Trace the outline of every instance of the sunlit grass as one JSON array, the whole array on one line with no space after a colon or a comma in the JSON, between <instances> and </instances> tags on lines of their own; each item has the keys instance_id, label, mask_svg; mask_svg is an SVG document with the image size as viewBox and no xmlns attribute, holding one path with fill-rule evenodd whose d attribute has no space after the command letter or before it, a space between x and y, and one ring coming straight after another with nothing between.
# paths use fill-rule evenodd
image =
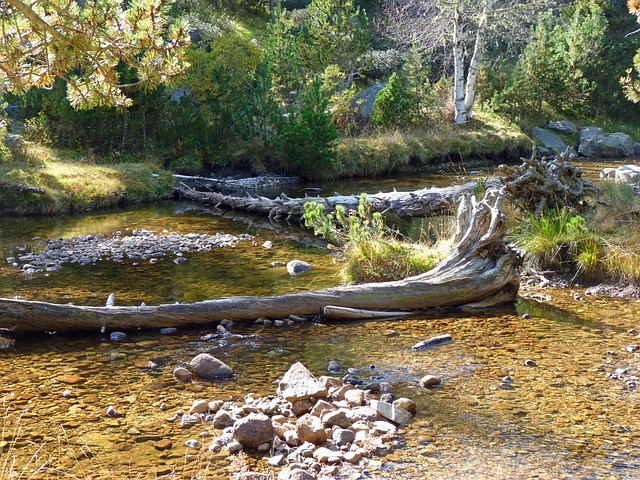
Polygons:
<instances>
[{"instance_id":1,"label":"sunlit grass","mask_svg":"<svg viewBox=\"0 0 640 480\"><path fill-rule=\"evenodd\" d=\"M509 215L512 228L511 240L525 255L527 265L537 269L561 272L570 272L589 280L609 280L636 283L640 280L640 213L638 209L638 197L632 185L616 182L602 183L599 201L580 214L564 210L558 212L554 210L548 211L537 217L532 215L526 217Z\"/></svg>"},{"instance_id":2,"label":"sunlit grass","mask_svg":"<svg viewBox=\"0 0 640 480\"><path fill-rule=\"evenodd\" d=\"M339 141L337 148L341 169L336 175L344 177L350 177L386 174L441 162L448 158L456 158L459 162L469 157L498 156L516 152L520 149L530 147L531 141L518 127L497 116L479 112L469 124L462 127L448 122L442 122L433 127L408 131L395 130L378 132L353 138L344 138Z\"/></svg>"},{"instance_id":3,"label":"sunlit grass","mask_svg":"<svg viewBox=\"0 0 640 480\"><path fill-rule=\"evenodd\" d=\"M0 179L43 189L46 193L42 194L14 189L5 189L0 200L0 210L7 213L22 214L50 214L102 210L119 205L153 201L172 194L172 180L168 173L161 171L154 176L155 167L140 163L120 163L109 165L97 165L90 161L69 158L68 153L45 147L27 143L21 150L18 162L0 165Z\"/></svg>"}]
</instances>

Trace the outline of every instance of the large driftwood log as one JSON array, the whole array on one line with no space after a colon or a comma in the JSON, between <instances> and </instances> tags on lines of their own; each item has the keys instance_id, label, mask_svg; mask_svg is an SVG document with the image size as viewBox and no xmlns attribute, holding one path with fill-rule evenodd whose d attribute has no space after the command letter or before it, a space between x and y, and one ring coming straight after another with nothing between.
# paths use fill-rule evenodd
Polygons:
<instances>
[{"instance_id":1,"label":"large driftwood log","mask_svg":"<svg viewBox=\"0 0 640 480\"><path fill-rule=\"evenodd\" d=\"M523 163L515 167L500 165L498 170L504 175L502 181L506 188L506 192L516 205L528 211L532 211L537 215L547 208L576 207L586 194L597 194L597 189L587 180L582 179L582 171L562 155L548 159L544 157L538 160L534 149L532 157L528 159L522 158Z\"/></svg>"},{"instance_id":2,"label":"large driftwood log","mask_svg":"<svg viewBox=\"0 0 640 480\"><path fill-rule=\"evenodd\" d=\"M304 205L309 202L323 203L326 213L334 211L336 205L343 205L347 210L351 209L356 210L360 199L360 195L337 195L330 197L314 197L290 198L284 194L274 199L248 194L244 197L228 195L215 192L200 192L184 186L178 186L173 189L177 195L186 199L219 207L256 213L266 215L275 220L298 221L304 213ZM422 189L411 192L392 192L372 194L367 194L372 210L384 213L392 212L402 217L426 217L452 212L462 195L472 195L478 183L473 181L463 185L440 188L435 187Z\"/></svg>"},{"instance_id":3,"label":"large driftwood log","mask_svg":"<svg viewBox=\"0 0 640 480\"><path fill-rule=\"evenodd\" d=\"M17 332L32 331L59 331L152 328L206 324L225 318L236 320L252 320L259 317L282 318L291 315L318 315L328 306L346 307L350 309L407 311L440 307L457 307L487 299L489 304L509 302L514 299L519 287L519 276L517 272L517 255L504 244L505 228L503 214L499 211L503 191L490 190L479 204L473 197L464 197L458 210L457 227L451 253L437 267L425 273L398 281L365 284L286 294L281 296L223 298L188 304L170 304L155 306L118 306L100 307L64 305L13 299L0 299L0 326Z\"/></svg>"}]
</instances>

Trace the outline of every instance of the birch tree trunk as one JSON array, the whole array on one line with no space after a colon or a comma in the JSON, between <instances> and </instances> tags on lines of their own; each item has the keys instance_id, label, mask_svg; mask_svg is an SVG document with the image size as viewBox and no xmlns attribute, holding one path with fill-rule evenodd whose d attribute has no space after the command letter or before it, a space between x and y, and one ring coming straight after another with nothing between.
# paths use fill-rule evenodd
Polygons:
<instances>
[{"instance_id":1,"label":"birch tree trunk","mask_svg":"<svg viewBox=\"0 0 640 480\"><path fill-rule=\"evenodd\" d=\"M461 125L467 123L467 112L465 104L464 71L464 58L463 29L462 20L460 12L456 11L453 21L453 42L454 64L454 91L455 113L455 123Z\"/></svg>"},{"instance_id":2,"label":"birch tree trunk","mask_svg":"<svg viewBox=\"0 0 640 480\"><path fill-rule=\"evenodd\" d=\"M476 34L473 53L468 70L465 97L465 107L467 118L471 116L475 100L475 90L476 82L483 54L484 32L487 17L486 10L484 10L479 21Z\"/></svg>"}]
</instances>

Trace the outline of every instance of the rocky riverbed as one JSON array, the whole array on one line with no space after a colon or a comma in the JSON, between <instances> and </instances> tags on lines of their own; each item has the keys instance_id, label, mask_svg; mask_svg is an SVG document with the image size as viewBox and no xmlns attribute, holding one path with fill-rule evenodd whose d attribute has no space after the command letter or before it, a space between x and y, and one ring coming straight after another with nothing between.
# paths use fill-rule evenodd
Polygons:
<instances>
[{"instance_id":1,"label":"rocky riverbed","mask_svg":"<svg viewBox=\"0 0 640 480\"><path fill-rule=\"evenodd\" d=\"M214 439L208 447L213 454L224 450L229 456L244 451L255 452L267 458L267 464L280 469L278 480L333 478L342 462L365 467L375 460L377 450L387 451L389 445L403 444L404 440L399 434L399 426L408 421L417 411L416 403L407 398L394 398L394 386L388 383L369 382L356 387L357 377L353 372L342 378L331 376L316 377L299 361L291 366L278 383L277 395L260 396L249 392L240 403L200 398L194 401L188 411L179 410L167 420L185 426L208 424L212 426ZM199 377L212 378L231 377L233 370L217 358L203 352L190 361L191 370ZM179 367L172 373L178 381L191 382L191 377L187 369ZM191 448L201 448L201 439L193 438L186 440L185 445ZM251 472L253 478L272 478L267 474ZM156 448L161 449L168 446L168 442L157 442ZM336 361L328 366L335 371Z\"/></svg>"},{"instance_id":2,"label":"rocky riverbed","mask_svg":"<svg viewBox=\"0 0 640 480\"><path fill-rule=\"evenodd\" d=\"M176 264L187 262L185 254L192 252L201 252L223 247L234 247L238 242L252 240L253 236L247 234L233 235L222 233L211 234L195 233L181 234L164 231L158 234L150 230L133 230L127 234L117 231L112 235L82 235L68 238L41 240L36 238L34 246L23 245L14 248L14 256L6 257L6 262L28 274L59 271L65 263L86 265L105 260L123 263L126 259L134 263L141 262L157 263L161 258L168 257Z\"/></svg>"}]
</instances>

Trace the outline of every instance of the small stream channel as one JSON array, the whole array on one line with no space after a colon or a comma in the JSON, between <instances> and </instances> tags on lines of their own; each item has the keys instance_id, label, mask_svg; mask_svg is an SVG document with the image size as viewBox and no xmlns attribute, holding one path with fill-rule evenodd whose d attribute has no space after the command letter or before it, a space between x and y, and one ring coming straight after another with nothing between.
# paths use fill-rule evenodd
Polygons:
<instances>
[{"instance_id":1,"label":"small stream channel","mask_svg":"<svg viewBox=\"0 0 640 480\"><path fill-rule=\"evenodd\" d=\"M566 479L640 478L640 392L633 386L640 367L640 354L631 347L640 343L640 301L589 296L581 289L546 291L523 287L517 306L481 315L437 313L412 320L315 324L263 328L252 324L236 324L232 331L240 336L228 341L206 340L213 329L182 330L170 336L153 332L130 332L122 343L109 341L109 332L19 337L13 346L0 351L0 408L4 411L0 440L0 478L227 478L231 467L226 456L206 452L213 430L206 424L185 428L167 421L179 409L187 410L195 399L240 399L252 391L261 396L275 393L273 381L281 377L291 364L301 360L317 376L327 374L327 362L335 359L345 368L358 368L364 377L393 383L399 395L416 400L419 414L400 430L406 441L379 453L378 462L366 468L342 466L336 478L418 479L429 478L519 479L530 478ZM156 263L103 261L87 265L64 265L60 271L26 276L4 262L0 267L0 296L101 305L113 291L117 304L188 302L229 295L267 295L336 285L338 268L331 253L317 247L307 230L276 225L252 217L212 211L192 204L168 202L151 207L80 217L0 219L0 253L4 259L20 246L36 247L41 239L147 229L157 232L250 234L255 237L235 245L187 255L182 265L163 257ZM178 384L170 373L202 351L213 354L232 366L237 375L231 381ZM394 179L384 184L326 185L322 188L348 193L393 188L400 190L442 184L436 176L419 179ZM449 332L455 341L430 350L414 352L410 347L424 338ZM315 265L301 277L290 277L284 268L271 265L297 258ZM440 388L423 389L416 382L427 373L439 376L444 381ZM159 452L153 443L168 438L174 447ZM202 439L202 450L187 449L185 440ZM125 414L119 418L104 417L109 405ZM255 469L270 471L265 461L250 458ZM514 380L509 390L499 386L507 374ZM262 246L268 240L274 245L269 249Z\"/></svg>"}]
</instances>

